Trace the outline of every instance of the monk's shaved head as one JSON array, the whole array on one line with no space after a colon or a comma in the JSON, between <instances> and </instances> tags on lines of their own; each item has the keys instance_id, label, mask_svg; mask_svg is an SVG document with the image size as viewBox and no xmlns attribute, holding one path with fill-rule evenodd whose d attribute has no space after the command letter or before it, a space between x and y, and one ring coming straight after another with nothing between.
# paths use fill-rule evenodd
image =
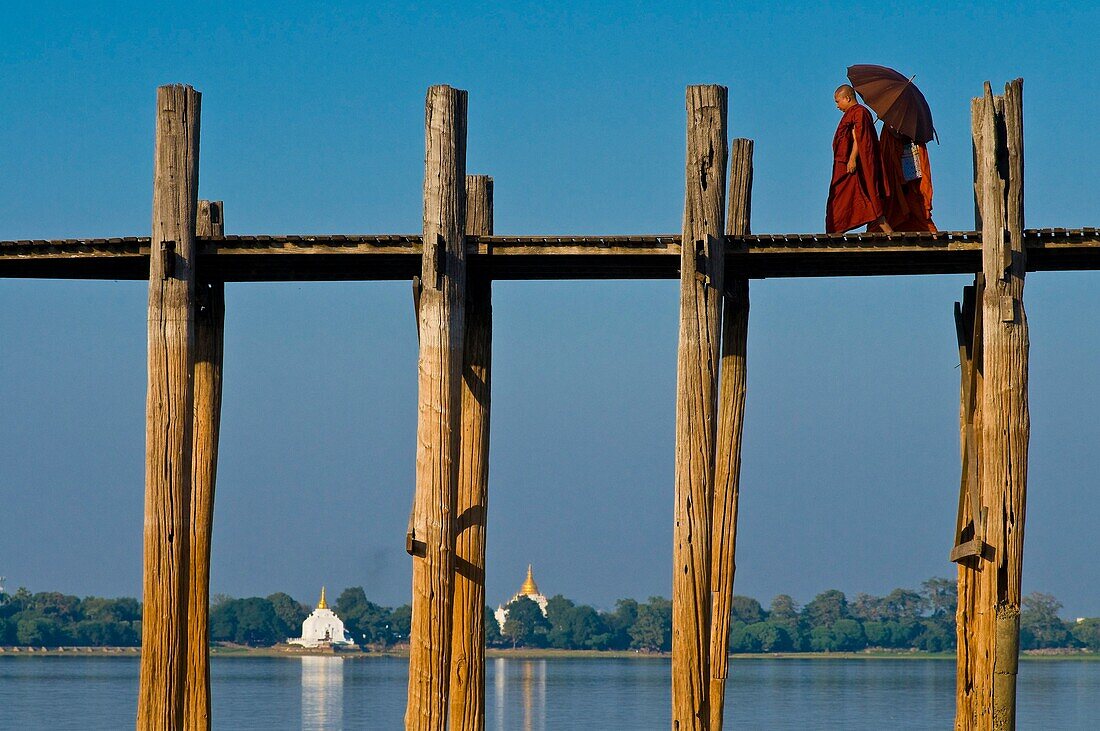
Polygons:
<instances>
[{"instance_id":1,"label":"monk's shaved head","mask_svg":"<svg viewBox=\"0 0 1100 731\"><path fill-rule=\"evenodd\" d=\"M855 101L855 90L851 85L845 84L838 87L837 88L834 93L834 97L841 97Z\"/></svg>"}]
</instances>

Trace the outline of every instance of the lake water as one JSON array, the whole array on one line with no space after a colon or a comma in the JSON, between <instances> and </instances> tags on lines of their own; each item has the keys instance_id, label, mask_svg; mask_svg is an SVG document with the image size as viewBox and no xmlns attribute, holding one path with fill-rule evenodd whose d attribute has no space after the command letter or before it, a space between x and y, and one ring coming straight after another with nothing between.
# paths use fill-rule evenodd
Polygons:
<instances>
[{"instance_id":1,"label":"lake water","mask_svg":"<svg viewBox=\"0 0 1100 731\"><path fill-rule=\"evenodd\" d=\"M728 728L950 729L953 722L954 662L949 660L880 660L757 659L731 662L726 713ZM214 658L211 666L215 729L401 729L405 702L407 660L396 658L305 657L301 658ZM487 728L491 730L594 729L665 729L669 728L670 664L667 659L489 659L487 669ZM120 657L6 657L0 657L0 729L133 729L139 659ZM1100 727L1100 663L1072 661L1022 661L1018 692L1019 729L1094 729Z\"/></svg>"}]
</instances>

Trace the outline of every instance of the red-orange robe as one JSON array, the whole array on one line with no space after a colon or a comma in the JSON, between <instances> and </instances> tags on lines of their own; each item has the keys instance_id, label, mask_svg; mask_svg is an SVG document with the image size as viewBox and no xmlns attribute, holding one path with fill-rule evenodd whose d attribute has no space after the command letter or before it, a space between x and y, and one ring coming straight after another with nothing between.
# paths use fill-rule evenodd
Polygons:
<instances>
[{"instance_id":1,"label":"red-orange robe","mask_svg":"<svg viewBox=\"0 0 1100 731\"><path fill-rule=\"evenodd\" d=\"M826 231L830 233L845 232L874 221L884 214L883 187L877 135L870 113L863 105L855 104L845 112L840 121L833 140L833 169L825 221ZM850 175L846 169L853 145L852 130L856 132L860 144L856 172Z\"/></svg>"},{"instance_id":2,"label":"red-orange robe","mask_svg":"<svg viewBox=\"0 0 1100 731\"><path fill-rule=\"evenodd\" d=\"M906 183L902 168L902 154L909 142L884 127L880 142L880 153L884 181L890 192L885 201L885 219L895 232L934 232L938 230L931 218L933 188L927 147L923 144L917 144L918 161L923 175L919 178ZM868 230L879 230L879 226L871 226Z\"/></svg>"}]
</instances>

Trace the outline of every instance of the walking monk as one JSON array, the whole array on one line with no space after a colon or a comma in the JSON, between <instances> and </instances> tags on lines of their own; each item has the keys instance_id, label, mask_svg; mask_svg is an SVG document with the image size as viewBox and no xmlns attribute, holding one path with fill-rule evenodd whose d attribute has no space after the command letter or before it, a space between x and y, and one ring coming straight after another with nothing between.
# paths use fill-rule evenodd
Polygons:
<instances>
[{"instance_id":1,"label":"walking monk","mask_svg":"<svg viewBox=\"0 0 1100 731\"><path fill-rule=\"evenodd\" d=\"M931 217L933 188L927 149L924 144L916 144L890 127L884 125L880 141L880 153L884 181L889 194L885 201L885 219L894 231L911 232L938 232ZM872 225L868 230L880 230Z\"/></svg>"},{"instance_id":2,"label":"walking monk","mask_svg":"<svg viewBox=\"0 0 1100 731\"><path fill-rule=\"evenodd\" d=\"M826 231L830 233L842 233L866 224L878 224L885 232L893 231L884 217L884 193L877 137L870 112L856 101L855 90L849 85L842 85L833 93L836 106L843 114L833 139L833 170L826 214Z\"/></svg>"}]
</instances>

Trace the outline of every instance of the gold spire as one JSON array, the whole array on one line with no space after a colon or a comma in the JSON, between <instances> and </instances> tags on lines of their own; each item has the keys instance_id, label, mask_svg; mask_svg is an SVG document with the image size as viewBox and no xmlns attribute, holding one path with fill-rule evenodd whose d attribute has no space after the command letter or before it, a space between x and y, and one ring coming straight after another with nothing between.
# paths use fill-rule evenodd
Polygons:
<instances>
[{"instance_id":1,"label":"gold spire","mask_svg":"<svg viewBox=\"0 0 1100 731\"><path fill-rule=\"evenodd\" d=\"M519 594L529 596L538 595L539 593L538 587L533 578L531 564L529 564L526 578L520 590Z\"/></svg>"},{"instance_id":2,"label":"gold spire","mask_svg":"<svg viewBox=\"0 0 1100 731\"><path fill-rule=\"evenodd\" d=\"M325 593L325 588L323 585L321 593L320 599L316 609L327 609L328 607L326 600Z\"/></svg>"}]
</instances>

